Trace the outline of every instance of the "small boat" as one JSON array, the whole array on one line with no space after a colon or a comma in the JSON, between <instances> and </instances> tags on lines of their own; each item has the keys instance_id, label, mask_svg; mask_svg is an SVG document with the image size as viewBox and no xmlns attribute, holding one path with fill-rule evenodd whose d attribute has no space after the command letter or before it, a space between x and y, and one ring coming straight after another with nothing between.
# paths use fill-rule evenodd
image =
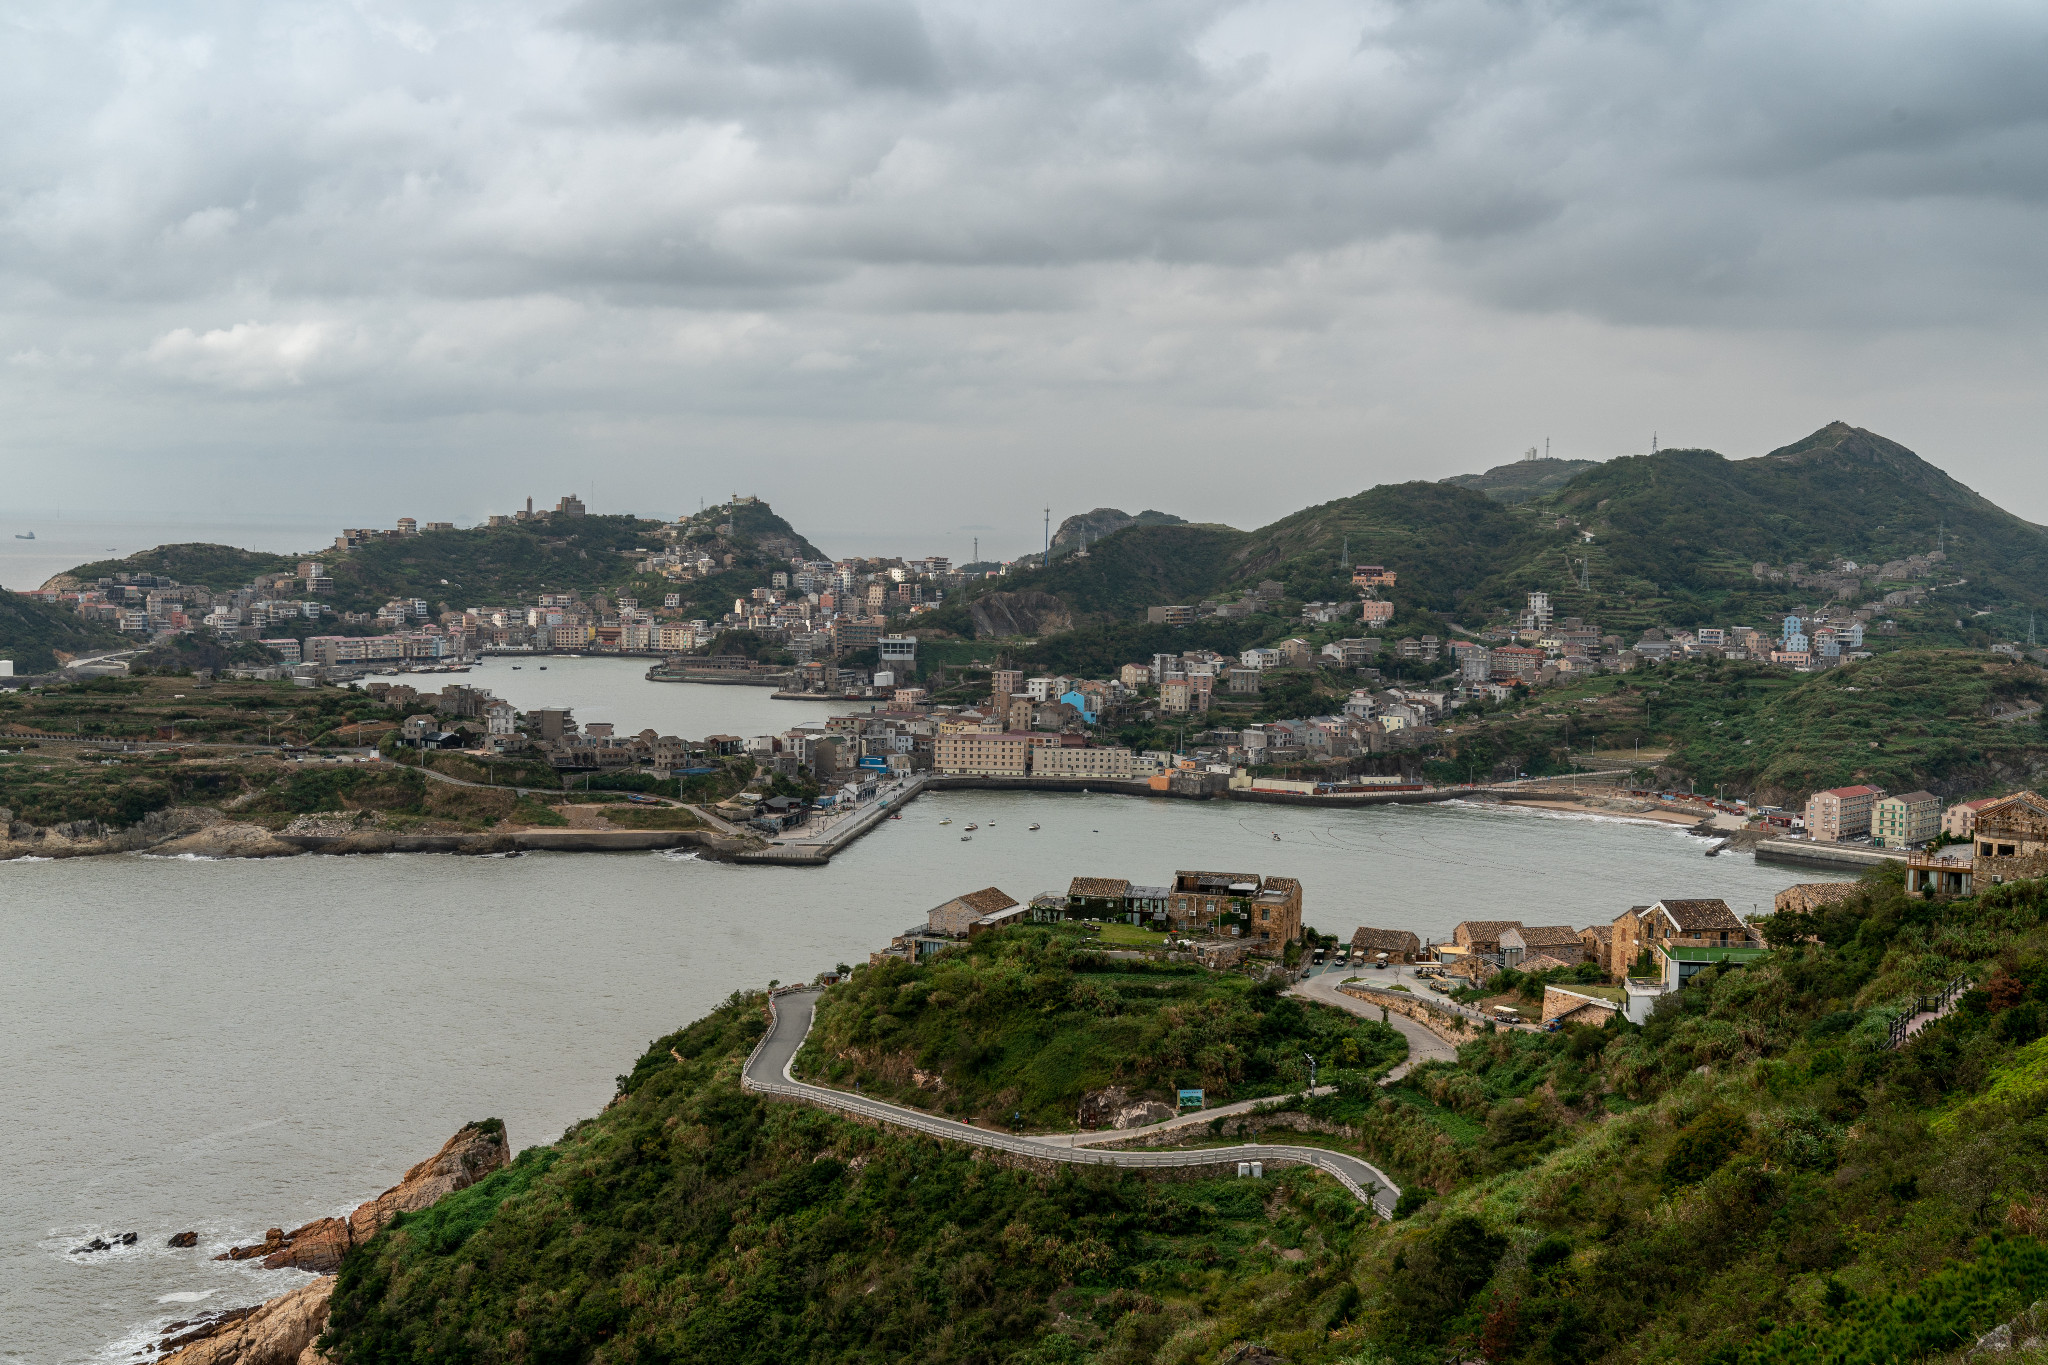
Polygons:
<instances>
[{"instance_id":1,"label":"small boat","mask_svg":"<svg viewBox=\"0 0 2048 1365\"><path fill-rule=\"evenodd\" d=\"M942 826L950 825L952 821L950 817L944 818L938 823Z\"/></svg>"},{"instance_id":2,"label":"small boat","mask_svg":"<svg viewBox=\"0 0 2048 1365\"><path fill-rule=\"evenodd\" d=\"M519 671L522 666L516 665L511 666L513 671Z\"/></svg>"},{"instance_id":3,"label":"small boat","mask_svg":"<svg viewBox=\"0 0 2048 1365\"><path fill-rule=\"evenodd\" d=\"M1037 831L1040 829L1040 825L1036 823L1032 823L1028 828L1029 831Z\"/></svg>"},{"instance_id":4,"label":"small boat","mask_svg":"<svg viewBox=\"0 0 2048 1365\"><path fill-rule=\"evenodd\" d=\"M35 533L32 531L24 534L20 533L16 534L14 538L24 540L36 540Z\"/></svg>"},{"instance_id":5,"label":"small boat","mask_svg":"<svg viewBox=\"0 0 2048 1365\"><path fill-rule=\"evenodd\" d=\"M539 666L539 671L546 671L547 667L548 666L543 665Z\"/></svg>"},{"instance_id":6,"label":"small boat","mask_svg":"<svg viewBox=\"0 0 2048 1365\"><path fill-rule=\"evenodd\" d=\"M978 824L970 823L964 827L968 831L973 831L979 828Z\"/></svg>"},{"instance_id":7,"label":"small boat","mask_svg":"<svg viewBox=\"0 0 2048 1365\"><path fill-rule=\"evenodd\" d=\"M1273 832L1272 837L1273 841L1281 841L1280 837L1277 832Z\"/></svg>"},{"instance_id":8,"label":"small boat","mask_svg":"<svg viewBox=\"0 0 2048 1365\"><path fill-rule=\"evenodd\" d=\"M899 811L898 813L892 813L889 818L893 820L900 820L902 817Z\"/></svg>"},{"instance_id":9,"label":"small boat","mask_svg":"<svg viewBox=\"0 0 2048 1365\"><path fill-rule=\"evenodd\" d=\"M960 841L964 842L971 841L971 835L963 834Z\"/></svg>"}]
</instances>

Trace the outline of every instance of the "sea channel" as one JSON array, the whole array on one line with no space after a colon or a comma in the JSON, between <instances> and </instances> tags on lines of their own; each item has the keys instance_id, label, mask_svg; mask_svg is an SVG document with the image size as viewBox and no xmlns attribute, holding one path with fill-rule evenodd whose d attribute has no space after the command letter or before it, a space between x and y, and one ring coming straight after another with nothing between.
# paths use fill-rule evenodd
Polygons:
<instances>
[{"instance_id":1,"label":"sea channel","mask_svg":"<svg viewBox=\"0 0 2048 1365\"><path fill-rule=\"evenodd\" d=\"M0 1361L126 1361L165 1322L279 1293L299 1277L210 1260L223 1247L347 1208L382 1189L469 1119L502 1117L516 1148L548 1141L601 1106L646 1044L737 990L861 960L949 896L994 884L1020 900L1086 873L1162 882L1180 867L1290 874L1304 882L1307 922L1343 934L1364 923L1440 938L1467 917L1586 925L1663 896L1718 896L1750 914L1790 882L1824 877L1703 854L1710 844L1669 825L1463 803L1347 811L1090 795L929 792L823 868L738 867L678 854L530 854L517 859L419 855L212 862L140 857L0 864L0 1170ZM770 699L766 689L647 683L629 660L496 660L464 677L526 707L570 704L579 718L688 736L766 733L836 709ZM137 1245L90 1256L70 1252L93 1237L134 1231ZM169 1250L165 1239L188 1228L200 1234L197 1250Z\"/></svg>"}]
</instances>

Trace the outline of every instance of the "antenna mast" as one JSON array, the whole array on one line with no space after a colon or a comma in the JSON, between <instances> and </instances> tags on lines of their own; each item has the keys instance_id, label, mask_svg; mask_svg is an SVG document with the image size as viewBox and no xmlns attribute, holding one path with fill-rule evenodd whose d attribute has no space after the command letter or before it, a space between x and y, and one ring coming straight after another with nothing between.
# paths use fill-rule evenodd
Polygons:
<instances>
[{"instance_id":1,"label":"antenna mast","mask_svg":"<svg viewBox=\"0 0 2048 1365\"><path fill-rule=\"evenodd\" d=\"M1050 510L1048 505L1045 510L1044 566L1049 566L1050 533L1049 524Z\"/></svg>"}]
</instances>

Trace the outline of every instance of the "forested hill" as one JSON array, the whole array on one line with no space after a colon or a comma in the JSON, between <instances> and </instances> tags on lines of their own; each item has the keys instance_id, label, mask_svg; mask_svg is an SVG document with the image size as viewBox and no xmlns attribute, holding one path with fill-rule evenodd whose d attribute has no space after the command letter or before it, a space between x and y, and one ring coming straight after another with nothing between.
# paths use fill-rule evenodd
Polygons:
<instances>
[{"instance_id":1,"label":"forested hill","mask_svg":"<svg viewBox=\"0 0 2048 1365\"><path fill-rule=\"evenodd\" d=\"M73 656L133 646L137 641L81 619L67 608L46 605L42 602L0 589L0 659L12 660L17 676L53 671L61 661L56 655Z\"/></svg>"},{"instance_id":2,"label":"forested hill","mask_svg":"<svg viewBox=\"0 0 2048 1365\"><path fill-rule=\"evenodd\" d=\"M1302 510L1249 534L1218 527L1132 527L1091 545L1089 559L1063 561L980 586L978 592L1047 593L1061 600L1076 625L1137 617L1145 606L1223 598L1268 580L1280 582L1293 602L1351 598L1350 565L1381 563L1399 576L1391 596L1406 623L1430 612L1475 627L1520 607L1528 591L1548 591L1559 617L1576 615L1622 632L1650 625L1757 624L1769 614L1846 598L1857 602L1911 590L1930 619L1973 621L2006 637L2025 632L2025 611L2048 608L2048 531L2004 510L1897 443L1837 422L1768 455L1735 461L1707 450L1672 450L1602 462L1530 461L1452 480L1384 485ZM1577 470L1544 493L1509 479L1518 469L1547 466L1534 482L1548 484L1565 464Z\"/></svg>"},{"instance_id":3,"label":"forested hill","mask_svg":"<svg viewBox=\"0 0 2048 1365\"><path fill-rule=\"evenodd\" d=\"M1596 467L1597 461L1560 459L1544 457L1519 461L1490 469L1482 473L1452 476L1440 482L1481 492L1501 502L1518 503L1557 491L1582 471Z\"/></svg>"},{"instance_id":4,"label":"forested hill","mask_svg":"<svg viewBox=\"0 0 2048 1365\"><path fill-rule=\"evenodd\" d=\"M1864 575L1886 563L1941 549L1946 555L1939 581L1969 580L1964 600L1977 607L2048 606L2048 532L2004 510L1895 441L1838 422L1757 459L1731 460L1707 450L1676 450L1612 460L1582 473L1537 508L1570 517L1596 536L1595 573L1638 582L1649 592L1673 588L1700 594L1748 586L1756 563L1780 567L1795 561L1820 569L1836 558L1850 559Z\"/></svg>"},{"instance_id":5,"label":"forested hill","mask_svg":"<svg viewBox=\"0 0 2048 1365\"><path fill-rule=\"evenodd\" d=\"M796 555L819 560L824 554L763 501L711 508L683 519L682 547L732 561L720 573L679 584L638 572L645 551L665 548L664 522L625 514L570 516L548 513L506 526L429 532L397 539L371 541L346 554L328 548L311 554L326 564L336 586L327 603L341 611L371 611L393 598L424 598L439 608L524 602L543 592L608 593L659 603L665 593L680 592L683 607L713 615L728 608L732 599L768 582L767 574ZM48 586L74 588L122 573L150 573L218 591L241 587L259 574L295 571L297 558L208 544L165 545L120 559L82 565L52 580Z\"/></svg>"}]
</instances>

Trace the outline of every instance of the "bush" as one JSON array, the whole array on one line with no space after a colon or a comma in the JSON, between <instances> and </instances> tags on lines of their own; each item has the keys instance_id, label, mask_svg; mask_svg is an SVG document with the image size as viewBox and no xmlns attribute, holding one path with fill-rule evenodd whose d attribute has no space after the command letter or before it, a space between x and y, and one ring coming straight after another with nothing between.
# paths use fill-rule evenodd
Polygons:
<instances>
[{"instance_id":1,"label":"bush","mask_svg":"<svg viewBox=\"0 0 2048 1365\"><path fill-rule=\"evenodd\" d=\"M1662 1175L1667 1187L1695 1183L1713 1173L1748 1139L1749 1131L1745 1116L1718 1101L1681 1129L1663 1164Z\"/></svg>"}]
</instances>

